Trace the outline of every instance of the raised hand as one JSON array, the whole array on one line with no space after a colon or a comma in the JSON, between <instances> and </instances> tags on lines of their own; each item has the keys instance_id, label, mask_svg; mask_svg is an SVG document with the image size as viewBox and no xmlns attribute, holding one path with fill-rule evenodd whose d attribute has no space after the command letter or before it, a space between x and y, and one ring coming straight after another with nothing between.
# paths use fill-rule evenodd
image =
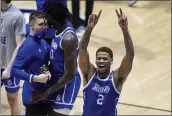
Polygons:
<instances>
[{"instance_id":1,"label":"raised hand","mask_svg":"<svg viewBox=\"0 0 172 116\"><path fill-rule=\"evenodd\" d=\"M121 28L124 29L128 28L128 22L127 17L123 12L121 8L119 9L120 11L120 15L119 13L116 8L116 13L118 17L118 23Z\"/></svg>"},{"instance_id":2,"label":"raised hand","mask_svg":"<svg viewBox=\"0 0 172 116\"><path fill-rule=\"evenodd\" d=\"M93 14L92 13L89 17L88 22L88 27L93 28L94 28L94 27L97 23L101 14L102 10L100 10L98 14L99 15Z\"/></svg>"}]
</instances>

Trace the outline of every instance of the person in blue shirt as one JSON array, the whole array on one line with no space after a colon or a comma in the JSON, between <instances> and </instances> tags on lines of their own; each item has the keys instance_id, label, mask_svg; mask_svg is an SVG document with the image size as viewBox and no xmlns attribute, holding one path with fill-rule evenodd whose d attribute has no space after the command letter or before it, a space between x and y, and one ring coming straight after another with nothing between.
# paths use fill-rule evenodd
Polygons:
<instances>
[{"instance_id":1,"label":"person in blue shirt","mask_svg":"<svg viewBox=\"0 0 172 116\"><path fill-rule=\"evenodd\" d=\"M44 99L50 95L49 99L54 103L53 108L54 106L53 114L59 116L63 115L64 116L69 115L69 114L72 109L80 88L81 80L78 69L77 65L78 49L78 39L75 31L68 21L70 21L71 15L66 6L56 0L47 0L45 13L47 17L47 21L49 25L56 29L55 39L54 37L51 45L52 49L50 53L50 71L52 76L51 79L51 87L46 90L45 92L37 91L35 93L32 98L33 101L38 101Z\"/></svg>"},{"instance_id":2,"label":"person in blue shirt","mask_svg":"<svg viewBox=\"0 0 172 116\"><path fill-rule=\"evenodd\" d=\"M96 67L93 65L89 59L89 54L87 50L88 45L90 40L91 33L94 27L97 23L100 16L101 12L97 15L90 15L88 22L88 25L84 34L82 38L81 39L79 49L79 66L81 70L81 72L83 76L83 86L84 84L83 93L84 102L83 109L83 116L117 116L117 104L119 100L120 94L122 90L123 85L132 69L133 62L134 56L134 49L133 44L128 28L128 23L127 18L122 11L122 9L120 9L120 13L118 13L117 9L116 11L118 18L118 22L124 36L124 40L126 51L126 53L122 61L120 66L115 70L110 69L113 62L113 53L111 49L107 47L100 47L96 52Z\"/></svg>"},{"instance_id":3,"label":"person in blue shirt","mask_svg":"<svg viewBox=\"0 0 172 116\"><path fill-rule=\"evenodd\" d=\"M46 66L48 67L49 57L50 51L50 47L42 38L44 37L45 33L46 25L45 18L45 14L42 14L44 13L37 11L35 11L30 14L29 20L30 28L30 33L20 47L17 54L11 69L11 75L14 77L24 80L23 90L22 93L22 99L23 103L26 108L26 115L29 116L38 115L45 116L50 112L52 112L52 107L51 103L49 103L47 99L37 102L35 102L31 101L31 98L33 91L37 90L41 90L41 91L46 89L49 87L48 80L50 79L51 75L49 71L47 70L43 72L42 71L41 67Z\"/></svg>"}]
</instances>

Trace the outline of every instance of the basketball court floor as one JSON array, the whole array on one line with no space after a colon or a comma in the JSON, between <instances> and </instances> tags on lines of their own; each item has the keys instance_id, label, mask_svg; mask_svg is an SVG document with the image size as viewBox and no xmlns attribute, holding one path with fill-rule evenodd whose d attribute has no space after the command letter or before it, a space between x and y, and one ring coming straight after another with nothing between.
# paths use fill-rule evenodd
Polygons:
<instances>
[{"instance_id":1,"label":"basketball court floor","mask_svg":"<svg viewBox=\"0 0 172 116\"><path fill-rule=\"evenodd\" d=\"M99 47L104 46L108 46L113 50L114 54L114 62L112 66L113 69L117 68L120 64L122 59L125 54L125 51L123 35L119 27L115 9L122 8L124 12L128 17L129 29L134 44L135 52L135 56L132 70L126 82L123 87L120 98L118 106L118 115L171 115L171 1L140 1L135 4L134 7L128 7L128 1L96 1L95 4L93 13L97 13L102 9L102 14L99 21L92 34L91 39L89 46L90 56L92 63L94 63L95 57L95 52ZM6 115L10 114L9 105L8 107L4 86L1 90L1 115ZM82 113L82 107L83 103L82 94L82 86L71 114L78 115ZM18 8L24 8L35 9L36 6L34 1L17 1L13 2ZM81 14L84 14L85 8L85 4L83 0L81 3ZM22 106L21 93L21 88L20 90L20 97L21 109L24 110L24 107ZM71 4L69 0L68 5L71 10Z\"/></svg>"}]
</instances>

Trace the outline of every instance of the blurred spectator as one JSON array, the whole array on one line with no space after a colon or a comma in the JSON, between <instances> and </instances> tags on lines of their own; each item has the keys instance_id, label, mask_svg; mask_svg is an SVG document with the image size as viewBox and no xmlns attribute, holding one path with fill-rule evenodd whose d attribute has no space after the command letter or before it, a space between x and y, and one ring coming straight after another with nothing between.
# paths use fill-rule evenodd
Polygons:
<instances>
[{"instance_id":1,"label":"blurred spectator","mask_svg":"<svg viewBox=\"0 0 172 116\"><path fill-rule=\"evenodd\" d=\"M129 6L133 6L137 1L138 0L130 0L129 5Z\"/></svg>"},{"instance_id":2,"label":"blurred spectator","mask_svg":"<svg viewBox=\"0 0 172 116\"><path fill-rule=\"evenodd\" d=\"M92 0L86 0L85 7L86 11L85 9L85 20L80 18L80 0L72 0L72 13L73 13L72 17L72 21L73 25L76 30L78 36L80 36L84 31L87 26L88 19L90 14L92 14L94 1Z\"/></svg>"}]
</instances>

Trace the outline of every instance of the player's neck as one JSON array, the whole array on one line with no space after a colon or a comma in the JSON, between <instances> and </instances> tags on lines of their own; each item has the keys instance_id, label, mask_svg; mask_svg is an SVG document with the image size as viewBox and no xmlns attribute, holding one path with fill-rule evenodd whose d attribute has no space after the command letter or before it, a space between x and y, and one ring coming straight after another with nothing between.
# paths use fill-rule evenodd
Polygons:
<instances>
[{"instance_id":1,"label":"player's neck","mask_svg":"<svg viewBox=\"0 0 172 116\"><path fill-rule=\"evenodd\" d=\"M61 33L61 32L67 28L67 24L63 24L65 25L57 26L61 28L57 28L57 34L56 32L57 35Z\"/></svg>"},{"instance_id":2,"label":"player's neck","mask_svg":"<svg viewBox=\"0 0 172 116\"><path fill-rule=\"evenodd\" d=\"M101 73L97 72L97 73L99 77L99 78L103 79L107 78L110 72L110 70L105 73Z\"/></svg>"},{"instance_id":3,"label":"player's neck","mask_svg":"<svg viewBox=\"0 0 172 116\"><path fill-rule=\"evenodd\" d=\"M12 4L10 3L8 4L4 2L1 2L1 11L5 11L9 9L10 8Z\"/></svg>"}]
</instances>

